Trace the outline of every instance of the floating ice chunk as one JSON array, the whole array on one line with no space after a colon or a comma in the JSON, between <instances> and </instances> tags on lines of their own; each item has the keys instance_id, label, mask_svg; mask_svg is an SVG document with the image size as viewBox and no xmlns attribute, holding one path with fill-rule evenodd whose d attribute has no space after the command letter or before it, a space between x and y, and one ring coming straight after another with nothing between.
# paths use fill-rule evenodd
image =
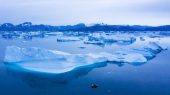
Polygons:
<instances>
[{"instance_id":1,"label":"floating ice chunk","mask_svg":"<svg viewBox=\"0 0 170 95\"><path fill-rule=\"evenodd\" d=\"M142 54L134 53L127 53L123 52L118 54L116 59L115 60L116 62L120 62L129 63L143 63L147 62L147 60ZM114 61L114 60L113 60L113 61Z\"/></svg>"},{"instance_id":2,"label":"floating ice chunk","mask_svg":"<svg viewBox=\"0 0 170 95\"><path fill-rule=\"evenodd\" d=\"M148 50L146 49L133 49L129 51L131 52L135 52L141 54L147 59L148 59L148 60L153 58L154 56L155 58L155 54L154 54Z\"/></svg>"},{"instance_id":3,"label":"floating ice chunk","mask_svg":"<svg viewBox=\"0 0 170 95\"><path fill-rule=\"evenodd\" d=\"M103 35L103 37L106 43L107 42L131 42L131 43L137 40L136 39L136 38L132 36L126 35Z\"/></svg>"},{"instance_id":4,"label":"floating ice chunk","mask_svg":"<svg viewBox=\"0 0 170 95\"><path fill-rule=\"evenodd\" d=\"M50 33L45 33L46 36L63 36L63 33L61 32L48 32Z\"/></svg>"},{"instance_id":5,"label":"floating ice chunk","mask_svg":"<svg viewBox=\"0 0 170 95\"><path fill-rule=\"evenodd\" d=\"M120 51L116 51L111 53L103 52L98 53L80 54L72 54L64 52L52 50L48 50L40 48L31 47L29 48L22 48L14 46L10 46L6 48L6 53L4 61L6 63L11 63L16 64L16 65L28 70L41 72L56 73L62 73L70 71L80 67L86 67L84 66L94 65L98 63L105 62L112 62L131 63L144 63L153 58L164 49L161 46L154 42L149 42L149 43L143 46L134 48L124 49Z\"/></svg>"},{"instance_id":6,"label":"floating ice chunk","mask_svg":"<svg viewBox=\"0 0 170 95\"><path fill-rule=\"evenodd\" d=\"M91 44L100 46L104 46L106 44L102 41L84 41L84 44Z\"/></svg>"},{"instance_id":7,"label":"floating ice chunk","mask_svg":"<svg viewBox=\"0 0 170 95\"><path fill-rule=\"evenodd\" d=\"M105 34L101 35L97 34L99 35L91 35L87 37L86 38L84 41L85 44L89 44L100 45L104 45L102 46L106 45L113 44L115 43L119 45L128 45L133 43L137 40L136 39L135 37L126 35L127 36L123 35L124 36L120 35L103 35Z\"/></svg>"},{"instance_id":8,"label":"floating ice chunk","mask_svg":"<svg viewBox=\"0 0 170 95\"><path fill-rule=\"evenodd\" d=\"M70 71L78 67L85 66L93 64L107 61L107 58L103 56L99 56L91 54L71 54L58 51L48 50L37 48L21 48L14 46L9 46L11 47L7 47L6 51L6 55L4 61L4 62L9 64L10 63L14 64L27 70L34 71L52 73L61 73Z\"/></svg>"},{"instance_id":9,"label":"floating ice chunk","mask_svg":"<svg viewBox=\"0 0 170 95\"><path fill-rule=\"evenodd\" d=\"M66 37L62 36L57 38L57 42L65 42L76 41L80 41L82 39L78 37Z\"/></svg>"},{"instance_id":10,"label":"floating ice chunk","mask_svg":"<svg viewBox=\"0 0 170 95\"><path fill-rule=\"evenodd\" d=\"M4 62L8 63L12 63L25 69L35 71L41 72L56 73L61 73L70 71L76 68L78 68L84 66L93 65L97 63L104 62L116 62L135 63L140 63L147 62L147 59L141 54L136 53L132 52L130 53L122 52L116 53L110 54L112 53L108 53L102 52L104 53L91 54L93 53L87 54L71 54L59 51L48 50L39 48L31 47L33 48L21 48L14 46L8 46L6 50L6 54Z\"/></svg>"},{"instance_id":11,"label":"floating ice chunk","mask_svg":"<svg viewBox=\"0 0 170 95\"><path fill-rule=\"evenodd\" d=\"M33 47L29 48L21 48L14 46L10 46L6 48L6 55L4 61L7 62L21 62L32 61L36 60L37 61L48 60L59 59L57 60L65 58L66 55L70 55L70 54L59 51L55 51L43 49Z\"/></svg>"},{"instance_id":12,"label":"floating ice chunk","mask_svg":"<svg viewBox=\"0 0 170 95\"><path fill-rule=\"evenodd\" d=\"M163 46L161 46L154 42L149 42L149 43L145 45L140 47L141 48L133 48L127 52L135 52L143 55L144 57L148 59L148 60L153 58L154 57L163 50L165 49L161 47Z\"/></svg>"},{"instance_id":13,"label":"floating ice chunk","mask_svg":"<svg viewBox=\"0 0 170 95\"><path fill-rule=\"evenodd\" d=\"M154 42L149 42L149 43L148 47L151 48L151 49L156 51L159 52L164 49L161 47L161 46Z\"/></svg>"}]
</instances>

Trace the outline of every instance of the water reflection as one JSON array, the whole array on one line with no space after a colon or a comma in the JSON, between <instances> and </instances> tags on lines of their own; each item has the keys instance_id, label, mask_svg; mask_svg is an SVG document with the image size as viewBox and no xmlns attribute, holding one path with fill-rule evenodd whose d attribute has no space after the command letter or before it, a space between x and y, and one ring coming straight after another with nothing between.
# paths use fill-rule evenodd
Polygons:
<instances>
[{"instance_id":1,"label":"water reflection","mask_svg":"<svg viewBox=\"0 0 170 95\"><path fill-rule=\"evenodd\" d=\"M91 65L79 67L74 69L74 70L64 73L58 74L49 73L37 72L26 70L22 69L24 68L18 67L15 65L9 64L5 64L6 68L7 71L9 75L13 76L14 78L18 78L22 79L22 81L26 83L29 87L34 88L48 88L59 86L63 86L69 83L70 81L86 75L91 71L96 68L99 68L106 67L108 63L109 64L118 65L116 66L121 67L127 64L127 63L115 62L104 62L100 63L96 63L95 65ZM146 63L128 63L129 64L133 65L134 66L139 66L144 64Z\"/></svg>"},{"instance_id":2,"label":"water reflection","mask_svg":"<svg viewBox=\"0 0 170 95\"><path fill-rule=\"evenodd\" d=\"M22 68L9 64L5 64L8 74L11 75L16 78L20 78L31 87L34 88L46 88L64 85L68 83L72 80L78 78L82 76L85 76L89 72L95 68L99 68L107 66L107 63L105 62L101 63L99 63L95 65L92 65L80 67L68 72L59 74L44 73L40 72L36 72L25 70L22 69ZM21 69L18 69L19 68Z\"/></svg>"},{"instance_id":3,"label":"water reflection","mask_svg":"<svg viewBox=\"0 0 170 95\"><path fill-rule=\"evenodd\" d=\"M146 63L128 63L110 62L104 62L102 63L98 63L98 64L80 67L66 73L58 74L43 73L30 71L26 70L22 70L24 69L16 66L17 65L5 64L5 65L9 75L13 76L13 77L22 79L24 83L25 82L29 86L33 88L46 88L64 85L68 84L70 81L75 79L86 75L91 71L96 68L99 68L107 66L107 64L111 64L116 65L120 67L124 66L125 64L129 64L135 66L140 66ZM58 32L53 33L39 32L28 32L30 33L22 32L11 32L9 34L8 32L1 34L1 36L4 39L14 39L18 38L26 40L31 40L35 38L44 38L53 36L54 37L58 37L62 38L64 35L67 39L67 36L71 36L77 38L77 37L80 38L81 42L83 42L83 44L90 44L96 46L105 47L106 45L108 46L113 44L125 46L126 48L126 45L131 45L135 43L137 38L138 37L131 37L130 40L117 40L102 38L97 38L91 37L91 34L89 33L64 33ZM83 45L78 47L81 49L86 50L86 47L83 47ZM145 41L145 39L144 38L140 38L141 41ZM88 35L90 39L85 40L85 39ZM105 34L114 36L114 32L113 34ZM90 51L96 51L98 50L96 49L92 50ZM61 44L59 45L63 48L65 46L61 46ZM58 41L56 39L52 39L54 40ZM101 51L101 49L100 49L97 51ZM87 49L89 48L87 45ZM101 35L103 34L98 34ZM84 42L87 41L89 42ZM35 43L38 44L40 43ZM42 46L43 47L44 43ZM77 49L76 52L78 51ZM54 42L53 44L55 44ZM92 48L94 48L93 46ZM89 51L88 49L87 51Z\"/></svg>"}]
</instances>

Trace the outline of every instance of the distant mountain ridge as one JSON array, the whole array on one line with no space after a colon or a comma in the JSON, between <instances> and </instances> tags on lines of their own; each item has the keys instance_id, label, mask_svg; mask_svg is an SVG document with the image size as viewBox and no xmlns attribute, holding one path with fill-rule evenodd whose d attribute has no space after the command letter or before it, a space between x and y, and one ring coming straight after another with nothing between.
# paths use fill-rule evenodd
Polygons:
<instances>
[{"instance_id":1,"label":"distant mountain ridge","mask_svg":"<svg viewBox=\"0 0 170 95\"><path fill-rule=\"evenodd\" d=\"M89 26L88 26L83 23L82 23L75 25L58 26L46 25L42 24L38 25L34 25L30 22L25 22L23 23L18 25L14 25L10 23L5 23L0 25L0 31L170 31L170 25L156 26L149 26L133 25L114 25L100 24L96 24Z\"/></svg>"}]
</instances>

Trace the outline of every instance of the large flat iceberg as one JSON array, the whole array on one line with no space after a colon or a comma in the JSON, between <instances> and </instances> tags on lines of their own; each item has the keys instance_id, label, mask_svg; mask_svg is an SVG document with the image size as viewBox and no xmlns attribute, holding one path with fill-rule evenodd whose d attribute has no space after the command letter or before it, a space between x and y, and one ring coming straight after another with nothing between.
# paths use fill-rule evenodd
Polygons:
<instances>
[{"instance_id":1,"label":"large flat iceberg","mask_svg":"<svg viewBox=\"0 0 170 95\"><path fill-rule=\"evenodd\" d=\"M14 65L19 67L25 70L34 71L39 72L52 73L58 74L68 72L80 67L82 68L83 67L89 66L97 64L104 62L112 62L127 63L131 64L131 63L135 64L140 63L144 63L150 60L163 50L163 48L159 45L154 42L149 42L149 43L143 46L139 47L119 50L116 50L111 53L105 52L94 53L82 54L73 54L60 51L53 50L49 50L35 47L25 48L23 48L15 46L9 46L6 48L6 52L4 62L9 65Z\"/></svg>"},{"instance_id":2,"label":"large flat iceberg","mask_svg":"<svg viewBox=\"0 0 170 95\"><path fill-rule=\"evenodd\" d=\"M113 35L99 34L94 34L92 35L93 34L90 35L86 37L85 36L84 43L87 44L102 45L119 44L117 45L129 45L135 42L136 40L137 39L133 36L127 35L129 36L125 35Z\"/></svg>"}]
</instances>

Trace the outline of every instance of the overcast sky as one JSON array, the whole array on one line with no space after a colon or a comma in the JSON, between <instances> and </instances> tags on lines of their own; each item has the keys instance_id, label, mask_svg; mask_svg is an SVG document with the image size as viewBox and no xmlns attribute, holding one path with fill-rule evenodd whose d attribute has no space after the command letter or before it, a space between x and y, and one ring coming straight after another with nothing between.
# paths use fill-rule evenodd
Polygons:
<instances>
[{"instance_id":1,"label":"overcast sky","mask_svg":"<svg viewBox=\"0 0 170 95\"><path fill-rule=\"evenodd\" d=\"M118 24L121 25L119 24L127 25L125 24L135 25L139 24L140 25L161 25L170 24L170 0L0 0L0 24L7 22L17 24L28 21L33 22L33 24L41 24L62 25L84 23L88 24L95 23Z\"/></svg>"}]
</instances>

